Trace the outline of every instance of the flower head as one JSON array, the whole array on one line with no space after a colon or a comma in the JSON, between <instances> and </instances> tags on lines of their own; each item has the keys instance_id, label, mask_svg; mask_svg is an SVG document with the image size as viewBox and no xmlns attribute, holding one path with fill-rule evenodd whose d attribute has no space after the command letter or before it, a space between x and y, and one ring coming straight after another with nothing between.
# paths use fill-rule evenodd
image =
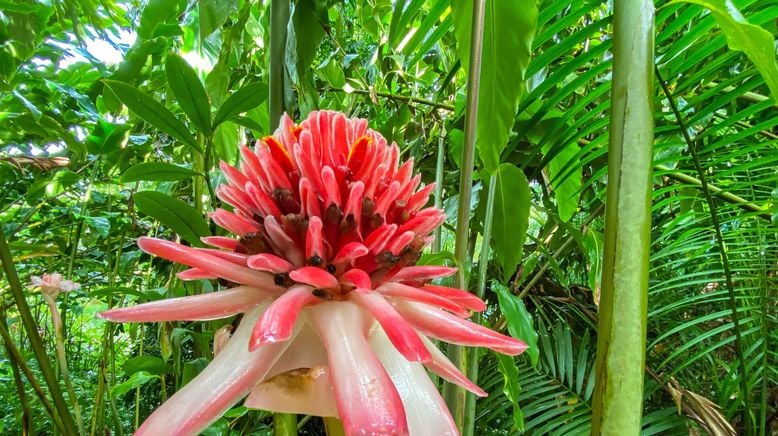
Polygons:
<instances>
[{"instance_id":1,"label":"flower head","mask_svg":"<svg viewBox=\"0 0 778 436\"><path fill-rule=\"evenodd\" d=\"M285 115L276 134L260 139L253 150L242 147L240 169L221 163L227 183L219 187L216 194L233 210L218 209L210 216L215 223L238 237L206 236L202 241L214 248L195 248L153 238L141 238L138 243L144 251L191 267L178 275L183 280L222 278L236 285L226 290L105 311L101 316L114 321L206 320L244 314L239 326L230 338L220 337L219 353L204 371L161 406L139 429L139 434L186 434L198 432L247 394L246 406L274 411L340 417L347 434L457 434L451 416L423 367L483 397L486 393L468 380L428 338L469 346L482 346L513 356L525 350L526 344L465 320L471 312L485 309L482 301L466 291L428 283L433 279L453 275L455 268L415 265L431 234L445 219L442 209L425 208L434 185L421 186L421 175L414 175L412 160L401 162L399 148L368 127L365 119L350 119L338 112L316 111L298 126Z\"/></svg>"},{"instance_id":2,"label":"flower head","mask_svg":"<svg viewBox=\"0 0 778 436\"><path fill-rule=\"evenodd\" d=\"M31 276L31 282L33 286L39 287L44 296L53 300L56 299L60 292L68 292L74 290L80 289L80 284L69 280L63 280L62 274L56 273L51 274L45 273L42 277L38 276Z\"/></svg>"}]
</instances>

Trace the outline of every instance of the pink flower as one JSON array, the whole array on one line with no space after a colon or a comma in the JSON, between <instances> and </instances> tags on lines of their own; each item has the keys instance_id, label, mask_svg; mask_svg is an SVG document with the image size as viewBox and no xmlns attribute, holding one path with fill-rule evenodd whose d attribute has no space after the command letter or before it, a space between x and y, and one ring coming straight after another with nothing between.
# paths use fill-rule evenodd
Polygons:
<instances>
[{"instance_id":1,"label":"pink flower","mask_svg":"<svg viewBox=\"0 0 778 436\"><path fill-rule=\"evenodd\" d=\"M69 280L63 280L62 274L56 273L51 274L45 273L42 277L38 276L31 276L31 282L33 286L39 287L44 296L53 300L56 299L60 292L68 292L72 290L80 289L80 284Z\"/></svg>"},{"instance_id":2,"label":"pink flower","mask_svg":"<svg viewBox=\"0 0 778 436\"><path fill-rule=\"evenodd\" d=\"M246 395L246 406L273 411L339 417L347 434L406 434L431 435L457 434L457 429L439 393L424 368L483 397L486 393L467 379L431 342L431 338L462 345L487 347L504 354L518 355L527 345L466 320L472 311L483 311L485 303L466 291L427 283L433 279L452 275L456 269L440 266L414 266L432 233L446 218L440 209L425 208L434 185L420 186L421 176L413 174L413 161L400 162L399 148L368 127L364 119L349 119L339 112L314 112L298 126L285 115L275 135L260 140L253 151L243 146L240 169L221 163L227 183L216 190L220 199L233 207L233 211L217 209L210 218L238 238L215 236L203 238L203 242L215 248L194 248L159 239L141 238L138 243L144 251L191 267L178 275L185 280L222 278L237 285L222 291L155 302L104 312L100 316L116 322L146 322L180 320L207 320L244 314L239 326L229 340L221 336L218 353L206 369L154 412L138 430L138 434L196 434Z\"/></svg>"}]
</instances>

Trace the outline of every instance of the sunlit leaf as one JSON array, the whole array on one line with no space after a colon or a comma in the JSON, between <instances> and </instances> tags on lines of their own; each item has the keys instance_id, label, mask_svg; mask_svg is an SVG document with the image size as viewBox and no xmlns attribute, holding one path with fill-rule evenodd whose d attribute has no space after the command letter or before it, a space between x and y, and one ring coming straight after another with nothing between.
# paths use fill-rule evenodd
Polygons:
<instances>
[{"instance_id":1,"label":"sunlit leaf","mask_svg":"<svg viewBox=\"0 0 778 436\"><path fill-rule=\"evenodd\" d=\"M160 162L142 162L131 167L124 172L120 179L124 183L128 183L140 181L177 181L186 180L201 173L176 165Z\"/></svg>"},{"instance_id":2,"label":"sunlit leaf","mask_svg":"<svg viewBox=\"0 0 778 436\"><path fill-rule=\"evenodd\" d=\"M505 149L516 115L520 98L524 90L524 74L530 59L531 49L537 23L538 8L535 1L525 2L519 7L514 3L502 0L486 0L479 94L477 133L477 146L481 160L486 170L493 173L500 164L501 153ZM468 0L452 0L451 8L454 19L454 27L457 40L457 51L463 64L467 66L469 62L473 7L473 2Z\"/></svg>"},{"instance_id":3,"label":"sunlit leaf","mask_svg":"<svg viewBox=\"0 0 778 436\"><path fill-rule=\"evenodd\" d=\"M210 231L207 223L197 211L185 202L156 191L142 191L134 194L133 198L136 206L142 212L156 219L194 245L201 246L200 237L209 235Z\"/></svg>"},{"instance_id":4,"label":"sunlit leaf","mask_svg":"<svg viewBox=\"0 0 778 436\"><path fill-rule=\"evenodd\" d=\"M129 110L142 119L152 125L184 143L199 152L203 151L197 141L186 126L176 118L174 114L167 109L163 105L131 85L121 82L109 80L105 80L105 82L121 102L127 106Z\"/></svg>"},{"instance_id":5,"label":"sunlit leaf","mask_svg":"<svg viewBox=\"0 0 778 436\"><path fill-rule=\"evenodd\" d=\"M178 103L191 121L196 125L201 132L207 135L211 135L211 121L210 104L202 83L193 68L181 57L173 54L169 54L166 59L165 69L168 83Z\"/></svg>"},{"instance_id":6,"label":"sunlit leaf","mask_svg":"<svg viewBox=\"0 0 778 436\"><path fill-rule=\"evenodd\" d=\"M242 113L246 112L260 105L267 99L268 93L268 86L260 82L254 82L243 86L228 97L219 109L212 124L216 126L225 121L230 120Z\"/></svg>"}]
</instances>

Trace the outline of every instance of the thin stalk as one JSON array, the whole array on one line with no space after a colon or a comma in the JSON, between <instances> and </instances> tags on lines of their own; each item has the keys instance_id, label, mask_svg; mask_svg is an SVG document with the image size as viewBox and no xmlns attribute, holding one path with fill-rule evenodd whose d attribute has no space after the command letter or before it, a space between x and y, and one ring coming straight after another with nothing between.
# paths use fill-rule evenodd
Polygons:
<instances>
[{"instance_id":1,"label":"thin stalk","mask_svg":"<svg viewBox=\"0 0 778 436\"><path fill-rule=\"evenodd\" d=\"M635 435L640 433L643 404L643 384L645 356L651 215L652 170L654 127L653 111L654 5L651 0L614 0L613 72L611 100L610 139L608 154L608 176L601 299L599 309L595 387L593 402L592 435Z\"/></svg>"},{"instance_id":2,"label":"thin stalk","mask_svg":"<svg viewBox=\"0 0 778 436\"><path fill-rule=\"evenodd\" d=\"M497 176L493 175L490 178L487 193L487 199L486 208L479 260L478 283L476 290L476 295L483 300L485 294L489 260L491 256L490 249L490 244L494 212L494 207ZM466 398L466 403L463 433L463 436L473 436L475 423L475 410L476 398L474 394L468 392ZM468 355L468 369L467 376L473 383L477 384L479 375L479 367L478 348L470 348ZM471 317L473 322L480 324L482 320L482 314L478 312Z\"/></svg>"},{"instance_id":3,"label":"thin stalk","mask_svg":"<svg viewBox=\"0 0 778 436\"><path fill-rule=\"evenodd\" d=\"M442 209L443 199L443 181L445 158L445 139L446 135L444 123L441 122L441 125L438 138L438 144L436 162L434 201L434 207L438 209ZM441 251L442 245L442 227L440 226L434 230L433 234L434 238L431 249L431 253L437 253Z\"/></svg>"},{"instance_id":4,"label":"thin stalk","mask_svg":"<svg viewBox=\"0 0 778 436\"><path fill-rule=\"evenodd\" d=\"M73 387L69 374L64 343L62 323L56 304L56 297L44 296L50 311L55 334L56 353L60 370L75 416L77 425L79 430L79 434L86 435L85 429L77 396Z\"/></svg>"},{"instance_id":5,"label":"thin stalk","mask_svg":"<svg viewBox=\"0 0 778 436\"><path fill-rule=\"evenodd\" d=\"M759 213L761 217L770 220L771 216L765 208L751 202L735 194L725 191L721 188L707 183L709 193L714 195L747 211ZM700 179L690 176L672 169L666 166L660 165L655 165L654 168L657 171L667 171L666 176L676 181L693 185L697 187L702 187L702 183Z\"/></svg>"},{"instance_id":6,"label":"thin stalk","mask_svg":"<svg viewBox=\"0 0 778 436\"><path fill-rule=\"evenodd\" d=\"M275 130L285 109L284 105L285 87L285 73L284 66L287 35L287 27L290 16L290 0L271 0L270 7L269 80L269 113L270 131Z\"/></svg>"},{"instance_id":7,"label":"thin stalk","mask_svg":"<svg viewBox=\"0 0 778 436\"><path fill-rule=\"evenodd\" d=\"M455 287L462 289L467 289L467 280L465 276L465 266L468 261L470 207L472 194L473 172L475 153L481 66L485 7L485 0L473 0L473 12L469 66L467 88L466 116L464 134L465 138L462 150L457 224L455 244L455 259L459 268L455 278ZM448 382L444 391L444 397L455 422L461 430L464 425L466 390ZM466 354L461 346L449 344L448 349L448 356L455 365L462 371L466 371Z\"/></svg>"},{"instance_id":8,"label":"thin stalk","mask_svg":"<svg viewBox=\"0 0 778 436\"><path fill-rule=\"evenodd\" d=\"M722 265L724 271L729 303L735 336L735 349L738 360L739 379L741 387L744 410L743 420L745 423L747 436L753 434L750 397L750 390L748 386L748 375L745 358L744 347L732 274L717 212L717 205L709 186L697 150L697 144L690 136L674 97L660 74L659 69L655 67L655 73L672 110L691 156L701 185L702 190L709 207L709 212L714 230Z\"/></svg>"},{"instance_id":9,"label":"thin stalk","mask_svg":"<svg viewBox=\"0 0 778 436\"><path fill-rule=\"evenodd\" d=\"M64 429L63 433L70 434L77 434L77 428L74 420L69 410L59 386L57 378L38 332L37 324L32 315L19 280L5 235L0 225L0 259L21 319L40 369L51 394L57 412L62 420Z\"/></svg>"},{"instance_id":10,"label":"thin stalk","mask_svg":"<svg viewBox=\"0 0 778 436\"><path fill-rule=\"evenodd\" d=\"M413 103L428 106L438 109L454 112L455 108L453 105L442 103L427 99L406 96L384 92L359 89L350 89L348 90L333 88L326 90L333 92L338 92L350 94L364 95L371 97L379 97L394 101L405 103Z\"/></svg>"}]
</instances>

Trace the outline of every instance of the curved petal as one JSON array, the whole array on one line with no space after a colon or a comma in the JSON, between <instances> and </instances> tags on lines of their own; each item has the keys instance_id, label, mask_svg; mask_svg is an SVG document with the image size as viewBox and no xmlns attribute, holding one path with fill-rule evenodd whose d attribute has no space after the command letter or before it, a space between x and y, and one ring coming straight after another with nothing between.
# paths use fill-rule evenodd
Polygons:
<instances>
[{"instance_id":1,"label":"curved petal","mask_svg":"<svg viewBox=\"0 0 778 436\"><path fill-rule=\"evenodd\" d=\"M339 287L339 283L337 278L328 272L320 268L307 266L290 272L289 276L292 280L312 286L315 288L331 289Z\"/></svg>"},{"instance_id":2,"label":"curved petal","mask_svg":"<svg viewBox=\"0 0 778 436\"><path fill-rule=\"evenodd\" d=\"M288 342L267 345L254 352L249 352L246 345L254 324L266 306L262 305L248 312L233 337L204 370L156 410L141 426L136 432L136 436L181 435L197 434L218 418L228 409L246 395L268 372L288 346Z\"/></svg>"},{"instance_id":3,"label":"curved petal","mask_svg":"<svg viewBox=\"0 0 778 436\"><path fill-rule=\"evenodd\" d=\"M108 310L98 314L102 318L116 322L147 322L210 320L228 317L240 313L245 312L271 296L259 289L246 286L242 286L227 290L176 298L167 299L141 304L135 306Z\"/></svg>"},{"instance_id":4,"label":"curved petal","mask_svg":"<svg viewBox=\"0 0 778 436\"><path fill-rule=\"evenodd\" d=\"M464 388L480 397L487 397L488 393L472 382L448 359L446 355L442 352L427 338L423 335L419 335L432 356L432 360L424 365L430 370L445 380Z\"/></svg>"},{"instance_id":5,"label":"curved petal","mask_svg":"<svg viewBox=\"0 0 778 436\"><path fill-rule=\"evenodd\" d=\"M248 266L254 269L271 272L272 274L286 273L294 269L294 266L286 260L275 255L267 253L263 253L249 257L247 262Z\"/></svg>"},{"instance_id":6,"label":"curved petal","mask_svg":"<svg viewBox=\"0 0 778 436\"><path fill-rule=\"evenodd\" d=\"M485 302L473 294L464 290L443 286L427 284L420 289L454 301L471 310L478 312L482 312L486 307Z\"/></svg>"},{"instance_id":7,"label":"curved petal","mask_svg":"<svg viewBox=\"0 0 778 436\"><path fill-rule=\"evenodd\" d=\"M394 282L387 282L378 287L376 291L384 295L423 303L442 308L447 310L461 317L467 317L471 314L466 308L456 302L432 293L426 292L423 289Z\"/></svg>"},{"instance_id":8,"label":"curved petal","mask_svg":"<svg viewBox=\"0 0 778 436\"><path fill-rule=\"evenodd\" d=\"M363 244L359 242L351 242L342 246L332 261L333 264L350 263L355 259L361 257L365 255L369 252L368 248Z\"/></svg>"},{"instance_id":9,"label":"curved petal","mask_svg":"<svg viewBox=\"0 0 778 436\"><path fill-rule=\"evenodd\" d=\"M176 274L178 278L184 281L198 280L202 279L206 280L210 280L219 279L216 275L208 271L196 268L192 268L180 272Z\"/></svg>"},{"instance_id":10,"label":"curved petal","mask_svg":"<svg viewBox=\"0 0 778 436\"><path fill-rule=\"evenodd\" d=\"M392 343L400 354L410 361L419 362L428 362L432 359L429 352L422 342L417 332L394 308L385 298L378 293L355 291L348 294L350 299L370 312L376 319L388 336Z\"/></svg>"},{"instance_id":11,"label":"curved petal","mask_svg":"<svg viewBox=\"0 0 778 436\"><path fill-rule=\"evenodd\" d=\"M410 435L458 436L459 432L453 419L446 405L437 389L420 363L408 361L396 351L384 330L377 326L371 330L370 339L370 344L391 378L402 400L407 418Z\"/></svg>"},{"instance_id":12,"label":"curved petal","mask_svg":"<svg viewBox=\"0 0 778 436\"><path fill-rule=\"evenodd\" d=\"M309 308L306 312L310 321L323 343L327 352L339 415L342 419L346 434L387 434L408 435L407 422L402 401L388 374L370 347L365 337L365 315L357 306L349 302L328 302Z\"/></svg>"},{"instance_id":13,"label":"curved petal","mask_svg":"<svg viewBox=\"0 0 778 436\"><path fill-rule=\"evenodd\" d=\"M405 267L399 270L390 280L395 282L410 281L416 281L423 282L428 280L450 276L456 273L456 268L441 266L428 265L424 266L415 266Z\"/></svg>"},{"instance_id":14,"label":"curved petal","mask_svg":"<svg viewBox=\"0 0 778 436\"><path fill-rule=\"evenodd\" d=\"M421 303L405 302L397 300L393 303L406 320L423 333L440 340L460 345L486 347L503 354L510 355L519 355L528 347L522 341L500 334L478 324L462 319L437 308Z\"/></svg>"},{"instance_id":15,"label":"curved petal","mask_svg":"<svg viewBox=\"0 0 778 436\"><path fill-rule=\"evenodd\" d=\"M172 261L211 272L222 278L235 282L260 288L270 292L278 292L284 289L275 284L273 275L253 270L236 264L193 248L180 245L169 241L146 237L142 237L137 242L138 246L144 251Z\"/></svg>"},{"instance_id":16,"label":"curved petal","mask_svg":"<svg viewBox=\"0 0 778 436\"><path fill-rule=\"evenodd\" d=\"M241 246L240 241L236 239L230 237L216 236L209 236L205 237L200 238L202 242L208 245L216 247L235 251Z\"/></svg>"},{"instance_id":17,"label":"curved petal","mask_svg":"<svg viewBox=\"0 0 778 436\"><path fill-rule=\"evenodd\" d=\"M248 344L249 350L253 351L262 345L284 341L291 337L300 312L302 308L322 301L311 293L312 288L308 286L294 286L274 301L262 315L255 326Z\"/></svg>"}]
</instances>

